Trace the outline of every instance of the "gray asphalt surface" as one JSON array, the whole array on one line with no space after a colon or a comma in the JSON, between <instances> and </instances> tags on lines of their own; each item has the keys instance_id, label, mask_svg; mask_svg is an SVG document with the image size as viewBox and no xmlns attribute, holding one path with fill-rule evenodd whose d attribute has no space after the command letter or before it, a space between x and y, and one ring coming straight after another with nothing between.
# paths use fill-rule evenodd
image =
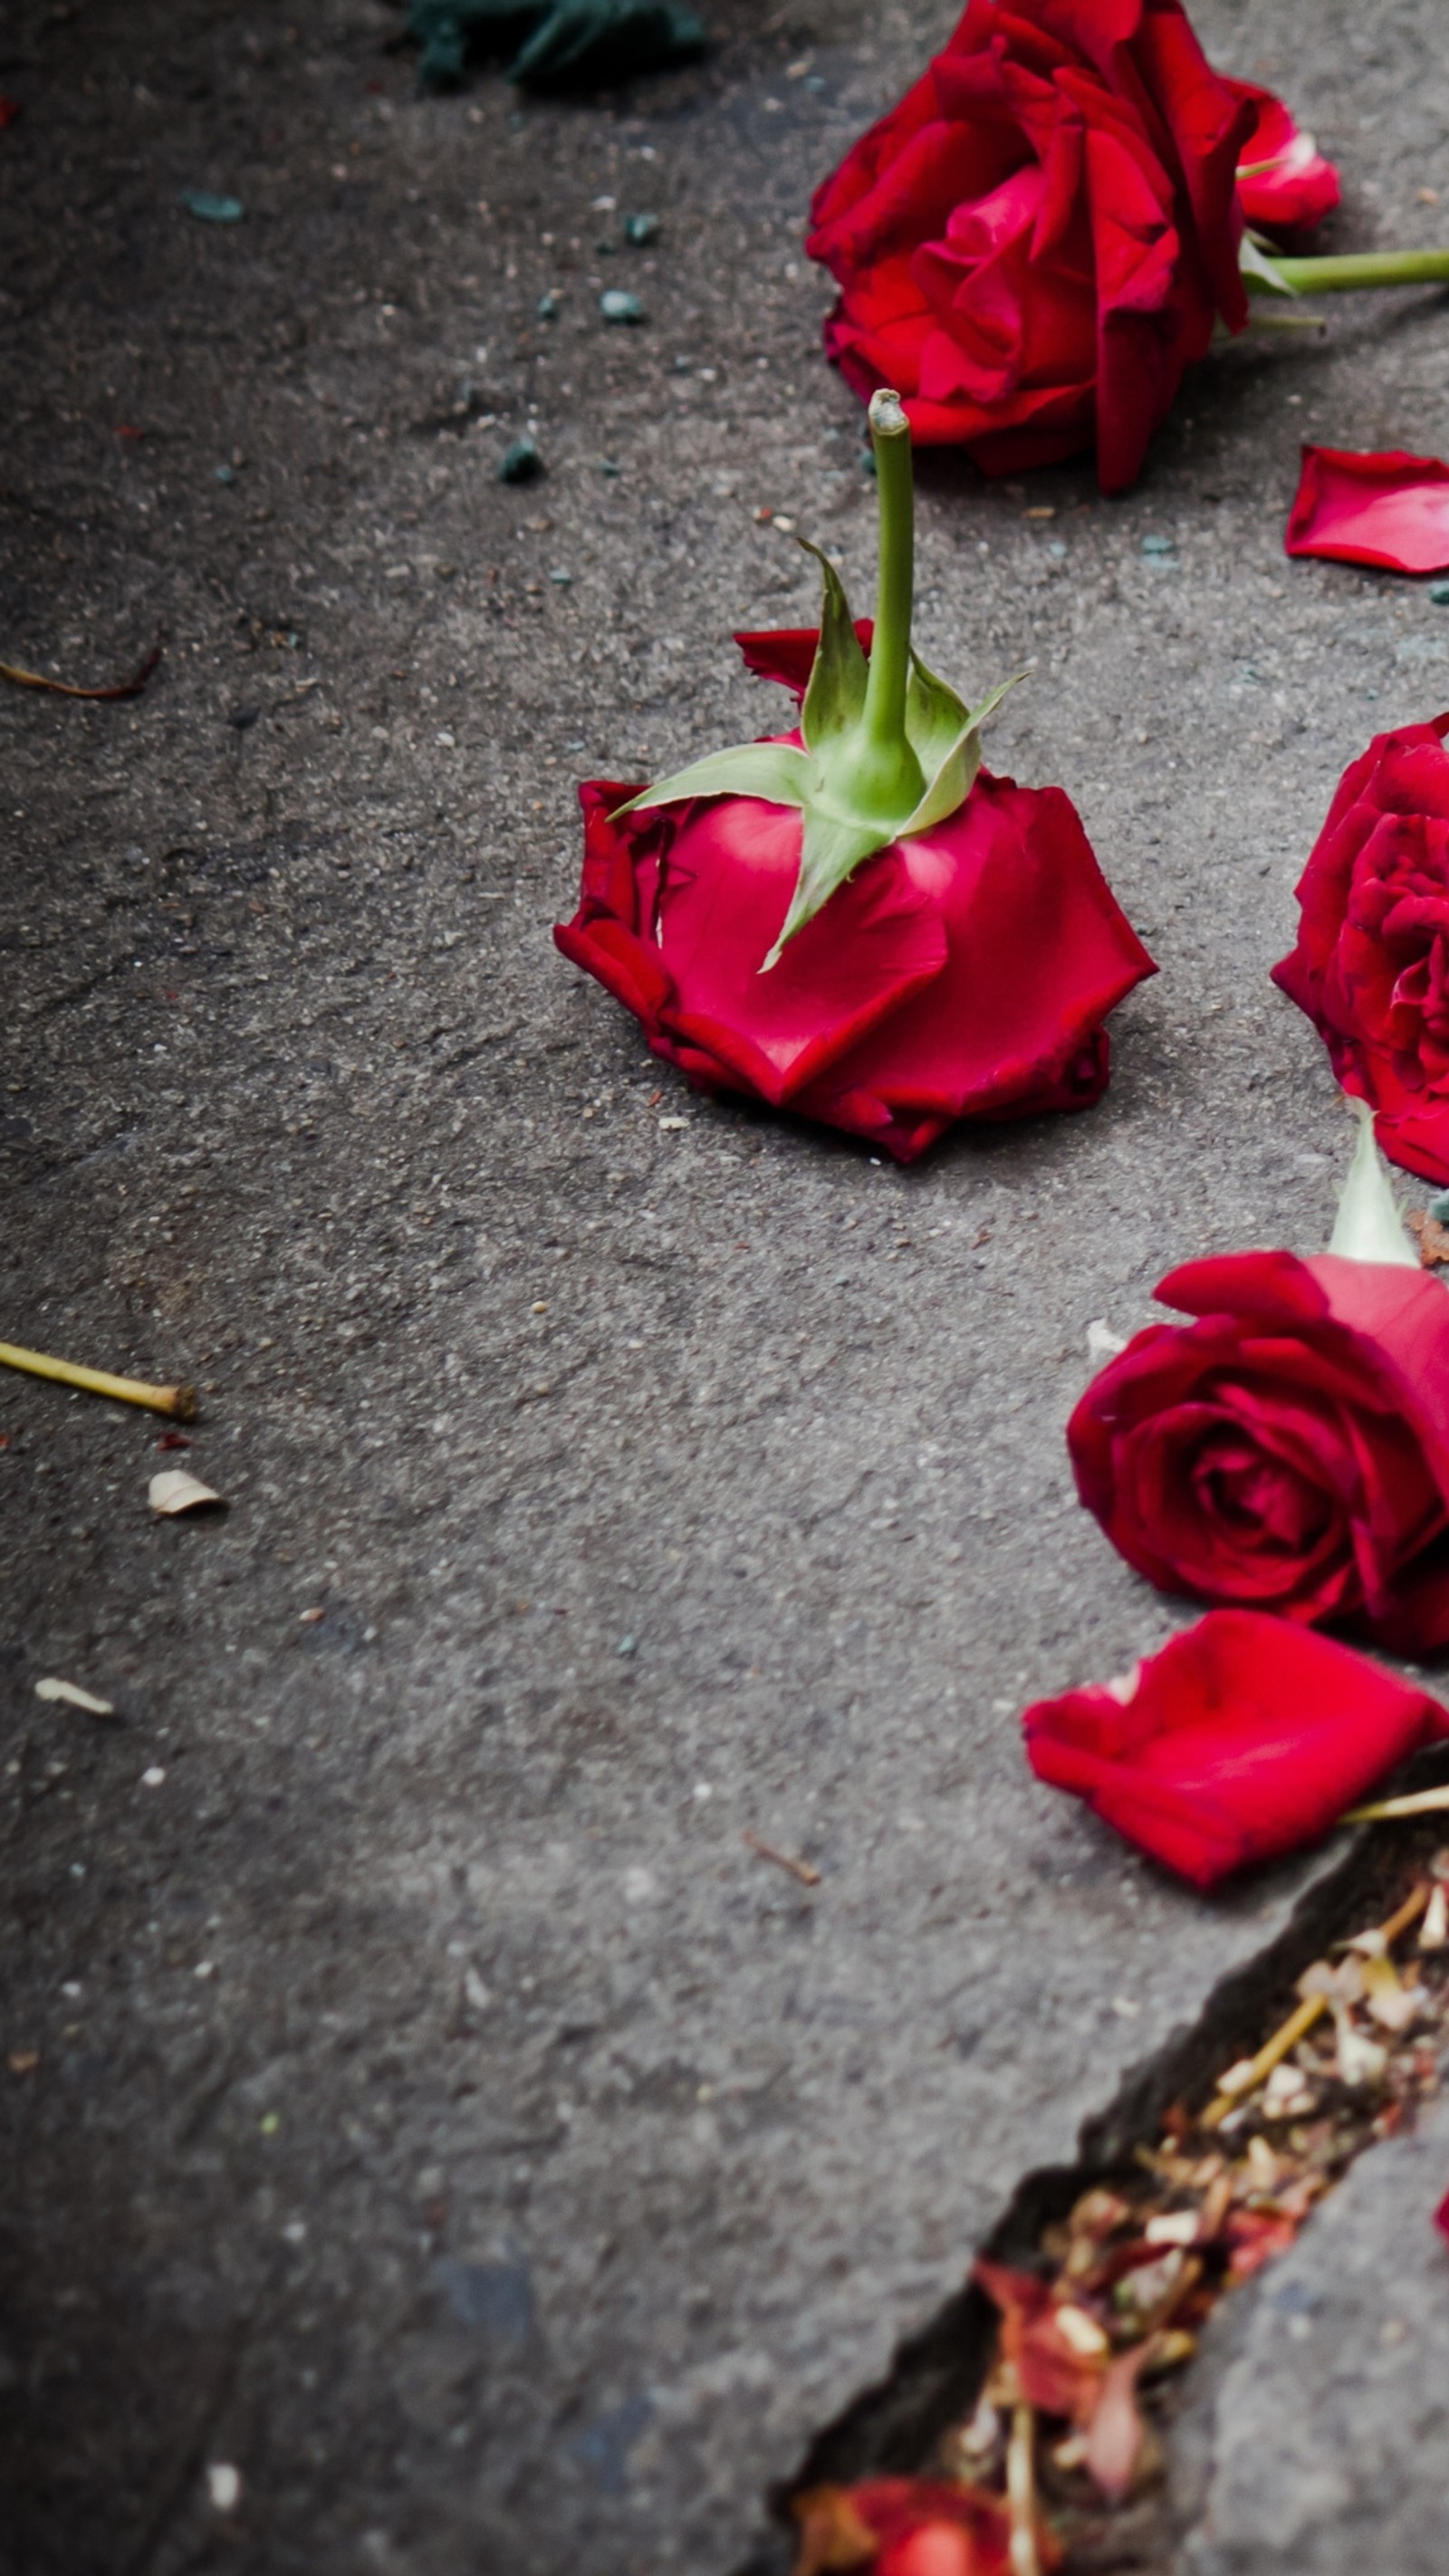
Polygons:
<instances>
[{"instance_id":1,"label":"gray asphalt surface","mask_svg":"<svg viewBox=\"0 0 1449 2576\"><path fill-rule=\"evenodd\" d=\"M0 1385L6 1948L0 2532L16 2576L138 2576L219 2566L271 2576L646 2576L731 2568L761 2530L763 2489L949 2290L1023 2168L1069 2155L1079 2120L1283 1920L1302 1869L1205 1902L1169 1884L1025 1771L1014 1721L1024 1699L1125 1666L1188 1614L1129 1577L1073 1502L1061 1427L1089 1372L1088 1325L1132 1331L1174 1261L1251 1242L1322 1243L1347 1132L1317 1040L1266 978L1292 931L1291 887L1341 769L1377 728L1437 710L1449 688L1449 617L1418 584L1282 558L1299 441L1443 448L1446 305L1422 292L1339 307L1324 346L1242 346L1197 372L1136 493L1105 506L1085 465L994 487L945 459L921 469L922 649L972 690L1036 656L991 736L992 766L1070 789L1119 898L1164 970L1117 1015L1112 1090L1090 1116L952 1140L909 1175L790 1123L693 1100L550 943L577 885L576 777L655 773L778 717L732 656L732 627L808 621L814 578L759 507L792 513L868 596L873 526L858 407L818 356L825 287L798 247L807 190L950 26L949 9L721 12L710 64L593 105L523 106L490 74L457 99L420 101L388 7L92 3L15 12L0 37L0 82L25 112L0 138L6 431L0 477L3 655L85 680L122 676L165 625L166 663L132 704L4 696L4 1334L141 1375L201 1381L206 1415L183 1459L144 1417L9 1377ZM1346 168L1338 243L1438 240L1449 217L1449 74L1428 0L1212 3L1195 16L1222 65L1282 85ZM1242 2462L1271 2442L1251 2336L1232 2387L1229 2554L1188 2560L1197 2576L1281 2566ZM228 1497L224 1518L154 1523L147 1478L184 1462ZM1420 2350L1381 2341L1377 2278L1335 2312L1386 2372ZM1449 2283L1410 2208L1383 2259ZM495 465L531 421L549 472L510 489ZM115 1701L110 1723L34 1698L50 1674ZM819 1868L809 1889L744 1845L750 1831ZM239 196L235 226L187 214L183 187ZM597 297L622 283L648 318L610 329ZM660 214L648 249L614 247L626 211ZM1311 2567L1363 2570L1328 2531Z\"/></svg>"}]
</instances>

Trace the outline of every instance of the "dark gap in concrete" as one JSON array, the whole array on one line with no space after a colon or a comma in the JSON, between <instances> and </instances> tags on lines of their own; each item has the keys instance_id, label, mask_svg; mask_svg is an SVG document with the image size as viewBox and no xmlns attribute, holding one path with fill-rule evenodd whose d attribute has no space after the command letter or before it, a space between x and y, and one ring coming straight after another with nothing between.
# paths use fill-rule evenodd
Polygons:
<instances>
[{"instance_id":1,"label":"dark gap in concrete","mask_svg":"<svg viewBox=\"0 0 1449 2576\"><path fill-rule=\"evenodd\" d=\"M1213 1988L1196 2022L1172 2033L1161 2048L1128 2073L1110 2105L1084 2122L1074 2163L1028 2170L977 2253L996 2261L1034 2269L1044 2228L1065 2218L1084 2191L1134 2172L1134 2149L1157 2143L1164 2114L1175 2102L1196 2109L1210 2101L1222 2070L1256 2050L1292 2008L1297 1977L1335 1941L1389 1910L1416 1862L1446 1842L1446 1817L1430 1815L1420 1824L1385 1824L1358 1832L1340 1862L1312 1883L1277 1938ZM795 2474L770 2491L767 2501L774 2524L734 2576L787 2576L795 2553L790 2500L812 2486L925 2471L944 2433L971 2415L985 2381L995 2344L999 2312L969 2280L919 2331L901 2340L888 2376L861 2392L812 2439ZM1441 1746L1422 1753L1386 1783L1382 1794L1401 1794L1449 1782L1449 1754ZM1167 2545L1166 2492L1161 2485L1147 2499ZM1177 2413L1194 2367L1190 2362L1176 2380L1171 2411ZM1133 2565L1154 2563L1141 2557L1143 2522L1134 2516ZM1272 2266L1233 2295L1252 2295Z\"/></svg>"}]
</instances>

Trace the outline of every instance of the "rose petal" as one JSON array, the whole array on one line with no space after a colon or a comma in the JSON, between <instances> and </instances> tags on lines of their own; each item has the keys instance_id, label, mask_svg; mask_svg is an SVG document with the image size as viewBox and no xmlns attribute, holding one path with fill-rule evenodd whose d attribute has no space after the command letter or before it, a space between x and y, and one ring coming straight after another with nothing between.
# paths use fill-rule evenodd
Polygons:
<instances>
[{"instance_id":1,"label":"rose petal","mask_svg":"<svg viewBox=\"0 0 1449 2576\"><path fill-rule=\"evenodd\" d=\"M1361 453L1304 445L1301 478L1288 523L1284 549L1291 556L1312 556L1376 566L1411 574L1428 574L1449 568L1449 463L1400 451Z\"/></svg>"},{"instance_id":2,"label":"rose petal","mask_svg":"<svg viewBox=\"0 0 1449 2576\"><path fill-rule=\"evenodd\" d=\"M1437 1700L1340 1645L1260 1612L1218 1610L1144 1662L1140 1689L1127 1708L1105 1688L1084 1688L1029 1707L1022 1719L1028 1758L1037 1777L1085 1798L1097 1814L1167 1866L1200 1885L1322 1835L1387 1769L1424 1743L1449 1734L1449 1715Z\"/></svg>"}]
</instances>

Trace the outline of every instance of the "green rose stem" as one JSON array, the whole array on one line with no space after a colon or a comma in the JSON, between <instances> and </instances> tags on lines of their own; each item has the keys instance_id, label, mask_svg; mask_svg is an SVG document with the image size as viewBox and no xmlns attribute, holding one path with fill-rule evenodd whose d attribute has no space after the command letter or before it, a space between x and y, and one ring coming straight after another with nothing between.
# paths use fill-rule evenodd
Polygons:
<instances>
[{"instance_id":1,"label":"green rose stem","mask_svg":"<svg viewBox=\"0 0 1449 2576\"><path fill-rule=\"evenodd\" d=\"M938 828L965 806L981 763L980 728L1014 682L999 682L975 708L926 666L911 644L914 536L910 427L898 395L883 387L870 400L869 421L876 462L880 533L877 613L869 660L861 648L840 574L817 547L801 539L820 564L823 588L820 637L801 708L799 742L770 739L724 748L649 786L614 810L616 821L633 812L705 797L754 798L800 811L800 865L782 928L759 971L770 972L787 945L867 859L890 844Z\"/></svg>"},{"instance_id":2,"label":"green rose stem","mask_svg":"<svg viewBox=\"0 0 1449 2576\"><path fill-rule=\"evenodd\" d=\"M918 803L926 786L921 764L907 736L905 717L910 653L914 568L914 503L910 427L897 393L879 389L870 400L868 420L876 462L879 515L879 553L877 600L864 707L859 732L834 781L847 806L862 817L895 827Z\"/></svg>"},{"instance_id":3,"label":"green rose stem","mask_svg":"<svg viewBox=\"0 0 1449 2576\"><path fill-rule=\"evenodd\" d=\"M1275 257L1272 263L1290 291L1299 295L1449 281L1449 249L1377 252L1300 258Z\"/></svg>"}]
</instances>

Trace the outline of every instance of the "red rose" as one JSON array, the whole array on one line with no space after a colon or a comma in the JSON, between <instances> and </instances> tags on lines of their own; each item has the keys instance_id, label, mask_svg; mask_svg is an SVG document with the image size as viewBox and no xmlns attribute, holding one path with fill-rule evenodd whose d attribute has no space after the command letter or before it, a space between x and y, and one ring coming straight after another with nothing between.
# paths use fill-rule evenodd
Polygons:
<instances>
[{"instance_id":1,"label":"red rose","mask_svg":"<svg viewBox=\"0 0 1449 2576\"><path fill-rule=\"evenodd\" d=\"M1426 1271L1377 1261L1263 1251L1202 1260L1173 1271L1157 1288L1158 1299L1200 1318L1194 1324L1149 1326L1086 1389L1066 1434L1080 1495L1124 1558L1162 1589L1270 1609L1294 1621L1352 1620L1393 1648L1411 1653L1449 1638L1449 1290Z\"/></svg>"},{"instance_id":2,"label":"red rose","mask_svg":"<svg viewBox=\"0 0 1449 2576\"><path fill-rule=\"evenodd\" d=\"M1270 92L1255 85L1229 78L1224 84L1234 96L1251 104L1254 122L1240 145L1237 190L1242 213L1251 226L1285 234L1297 234L1312 228L1338 206L1341 192L1337 168L1317 151L1313 136L1301 131L1286 106Z\"/></svg>"},{"instance_id":3,"label":"red rose","mask_svg":"<svg viewBox=\"0 0 1449 2576\"><path fill-rule=\"evenodd\" d=\"M1443 747L1449 716L1379 736L1345 774L1296 891L1301 913L1296 949L1272 970L1275 983L1311 1018L1327 1045L1340 1086L1373 1106L1378 1140L1392 1159L1438 1182L1449 1182L1449 755Z\"/></svg>"},{"instance_id":4,"label":"red rose","mask_svg":"<svg viewBox=\"0 0 1449 2576\"><path fill-rule=\"evenodd\" d=\"M1004 1118L1092 1105L1108 1081L1107 1014L1154 966L1108 889L1071 801L1058 787L1030 790L981 770L962 808L934 828L880 850L794 936L768 974L759 971L781 931L801 862L800 814L749 796L720 796L615 816L637 790L593 781L580 788L587 836L579 910L554 936L564 955L596 976L643 1024L652 1051L679 1066L698 1090L740 1093L863 1136L904 1163L915 1159L957 1118ZM817 638L747 638L749 666L798 690Z\"/></svg>"},{"instance_id":5,"label":"red rose","mask_svg":"<svg viewBox=\"0 0 1449 2576\"><path fill-rule=\"evenodd\" d=\"M1341 1646L1262 1613L1216 1610L1142 1663L1125 1682L1073 1691L1030 1707L1022 1717L1028 1758L1038 1778L1081 1796L1126 1837L1199 1886L1321 1836L1393 1765L1429 1741L1449 1734L1449 1715L1436 1700Z\"/></svg>"},{"instance_id":6,"label":"red rose","mask_svg":"<svg viewBox=\"0 0 1449 2576\"><path fill-rule=\"evenodd\" d=\"M1236 332L1248 318L1237 254L1242 228L1234 171L1255 116L1253 102L1212 71L1177 0L973 0L947 46L901 103L865 135L815 197L809 249L836 277L842 297L826 329L827 350L860 393L886 382L901 388L915 435L925 442L962 444L992 474L1063 458L1095 442L1103 490L1129 485L1189 363L1205 354L1217 316Z\"/></svg>"}]
</instances>

